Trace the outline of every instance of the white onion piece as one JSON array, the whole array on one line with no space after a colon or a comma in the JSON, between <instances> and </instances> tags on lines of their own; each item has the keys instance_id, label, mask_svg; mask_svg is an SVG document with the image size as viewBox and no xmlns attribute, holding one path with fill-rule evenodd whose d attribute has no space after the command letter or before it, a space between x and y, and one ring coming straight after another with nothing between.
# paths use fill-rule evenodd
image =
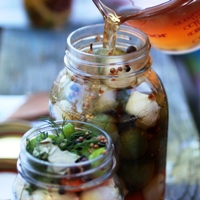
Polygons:
<instances>
[{"instance_id":1,"label":"white onion piece","mask_svg":"<svg viewBox=\"0 0 200 200\"><path fill-rule=\"evenodd\" d=\"M116 99L116 91L111 88L109 88L109 87L105 85L101 85L100 89L102 92L102 94L99 94L99 98L96 104L95 105L94 111L97 112L104 112L110 110L114 110L117 104Z\"/></svg>"},{"instance_id":2,"label":"white onion piece","mask_svg":"<svg viewBox=\"0 0 200 200\"><path fill-rule=\"evenodd\" d=\"M126 111L129 115L133 115L137 117L136 125L140 127L145 129L151 127L155 125L158 118L159 118L159 114L160 108L154 98L150 98L150 96L146 94L141 93L137 91L134 91L130 96L125 109Z\"/></svg>"},{"instance_id":3,"label":"white onion piece","mask_svg":"<svg viewBox=\"0 0 200 200\"><path fill-rule=\"evenodd\" d=\"M112 179L111 181L108 182L108 184L105 184L96 188L90 189L82 192L80 196L80 200L121 200L121 197L118 188L116 188L114 183Z\"/></svg>"},{"instance_id":4,"label":"white onion piece","mask_svg":"<svg viewBox=\"0 0 200 200\"><path fill-rule=\"evenodd\" d=\"M126 66L122 66L119 71L119 68L115 68L114 66L106 66L102 71L102 75L111 76L117 75L119 77L113 78L115 77L108 78L104 80L103 79L104 84L112 88L124 88L135 84L137 79L136 78L135 76L127 77L127 74L133 71L131 67L127 70L127 68ZM112 73L111 73L113 70L114 68L114 72Z\"/></svg>"},{"instance_id":5,"label":"white onion piece","mask_svg":"<svg viewBox=\"0 0 200 200\"><path fill-rule=\"evenodd\" d=\"M79 198L73 193L68 193L61 195L57 192L49 192L46 190L38 189L34 191L30 198L30 200L79 200Z\"/></svg>"}]
</instances>

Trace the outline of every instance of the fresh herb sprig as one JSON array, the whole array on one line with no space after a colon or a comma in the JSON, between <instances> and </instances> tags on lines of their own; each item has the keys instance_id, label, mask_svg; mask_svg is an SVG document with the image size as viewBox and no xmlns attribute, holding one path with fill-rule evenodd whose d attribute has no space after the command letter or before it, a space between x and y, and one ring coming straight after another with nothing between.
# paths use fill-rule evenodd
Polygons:
<instances>
[{"instance_id":1,"label":"fresh herb sprig","mask_svg":"<svg viewBox=\"0 0 200 200\"><path fill-rule=\"evenodd\" d=\"M25 190L28 191L29 195L33 195L32 194L37 188L38 187L32 184L28 185L30 186L25 186Z\"/></svg>"},{"instance_id":2,"label":"fresh herb sprig","mask_svg":"<svg viewBox=\"0 0 200 200\"><path fill-rule=\"evenodd\" d=\"M31 139L27 139L26 150L31 154L33 154L33 151L36 146L38 146L39 143L47 138L48 138L48 132L40 132L40 133L36 138L29 140Z\"/></svg>"},{"instance_id":3,"label":"fresh herb sprig","mask_svg":"<svg viewBox=\"0 0 200 200\"><path fill-rule=\"evenodd\" d=\"M98 137L100 135L96 132L79 130L68 136L68 138L63 138L61 141L59 137L57 137L53 138L53 144L55 144L62 150L67 150L71 152L75 153L79 155L83 155L88 154L90 149L92 149L92 147L96 145L96 148L100 146L104 146L106 145L103 141L102 143Z\"/></svg>"},{"instance_id":4,"label":"fresh herb sprig","mask_svg":"<svg viewBox=\"0 0 200 200\"><path fill-rule=\"evenodd\" d=\"M101 147L106 147L106 141L105 137L101 135L100 131L96 130L92 127L88 128L84 130L75 130L74 125L65 121L63 121L61 125L60 125L55 122L51 120L45 122L49 123L53 129L53 130L52 134L48 134L48 132L42 132L35 138L31 140L28 140L26 148L29 153L33 154L34 149L40 144L40 142L47 138L51 138L52 139L52 143L53 145L57 145L62 151L66 150L81 156L83 155L87 157L89 157L89 156L94 149L97 149ZM47 159L47 158L46 154L45 156L41 155L38 159Z\"/></svg>"},{"instance_id":5,"label":"fresh herb sprig","mask_svg":"<svg viewBox=\"0 0 200 200\"><path fill-rule=\"evenodd\" d=\"M54 128L55 133L58 137L61 133L62 134L64 135L63 129L64 125L65 127L66 121L63 120L62 124L61 125L61 126L57 124L56 123L55 121L51 120L47 120L46 122L53 128Z\"/></svg>"}]
</instances>

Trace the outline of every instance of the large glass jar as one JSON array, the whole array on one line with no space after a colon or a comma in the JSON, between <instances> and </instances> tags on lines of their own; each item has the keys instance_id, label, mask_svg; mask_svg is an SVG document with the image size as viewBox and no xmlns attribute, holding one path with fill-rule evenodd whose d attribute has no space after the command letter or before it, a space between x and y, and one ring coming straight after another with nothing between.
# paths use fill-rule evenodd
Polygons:
<instances>
[{"instance_id":1,"label":"large glass jar","mask_svg":"<svg viewBox=\"0 0 200 200\"><path fill-rule=\"evenodd\" d=\"M102 45L104 25L100 24L81 28L70 34L67 40L67 48L64 60L66 66L59 74L53 85L50 96L50 113L53 119L74 119L92 123L100 127L109 133L115 146L117 165L117 172L124 187L126 194L126 199L132 199L159 200L164 199L165 177L166 152L167 142L168 118L168 107L166 94L161 81L155 72L151 67L152 61L149 54L150 48L149 38L144 33L137 29L122 25L117 32L116 52L114 56L108 56L98 55Z\"/></svg>"},{"instance_id":2,"label":"large glass jar","mask_svg":"<svg viewBox=\"0 0 200 200\"><path fill-rule=\"evenodd\" d=\"M109 136L107 133L98 127L84 122L66 120L68 121L58 121L45 124L35 128L30 129L22 138L21 143L21 150L17 165L18 175L13 186L13 200L89 200L99 200L103 198L105 200L123 200L123 193L118 179L114 172L116 164L113 145ZM70 145L76 146L72 151L64 150L66 144L71 147ZM91 145L93 141L93 147L87 149L91 152L86 152L86 145L92 146ZM79 134L82 134L82 141L79 136ZM83 152L81 155L74 152ZM73 133L69 133L74 127ZM68 136L74 134L72 138ZM100 147L95 147L96 144Z\"/></svg>"}]
</instances>

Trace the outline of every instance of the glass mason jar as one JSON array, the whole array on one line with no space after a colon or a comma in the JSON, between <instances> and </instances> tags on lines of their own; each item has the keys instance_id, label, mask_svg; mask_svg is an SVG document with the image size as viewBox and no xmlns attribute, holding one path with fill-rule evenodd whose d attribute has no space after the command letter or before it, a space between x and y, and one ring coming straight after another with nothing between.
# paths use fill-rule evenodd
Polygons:
<instances>
[{"instance_id":1,"label":"glass mason jar","mask_svg":"<svg viewBox=\"0 0 200 200\"><path fill-rule=\"evenodd\" d=\"M70 123L74 125L76 131L84 131L85 135L84 140L91 141L85 138L89 136L90 132L88 133L89 130L98 132L101 137L104 137L104 141L106 144L106 152L100 154L96 157L93 155L92 159L85 159L86 157L81 156L73 163L69 162L70 159L76 159L76 156L73 152L73 156L68 152L57 150L53 147L51 147L56 145L48 146L49 138L53 138L53 135L58 134L59 128L48 123L31 129L22 137L20 154L17 165L18 173L17 177L13 185L13 195L12 200L27 200L31 199L44 200L99 200L103 198L109 200L123 200L123 195L121 187L117 177L114 172L116 164L113 145L108 134L97 126L83 122L66 120L65 123ZM48 139L45 139L39 144L47 146L37 146L33 152L40 152L40 159L32 154L28 153L29 144L31 145L35 143L35 141L44 136L48 132ZM59 127L63 127L63 121L57 121L55 122ZM43 151L48 152L48 161L41 158L46 155ZM69 163L65 163L67 159Z\"/></svg>"},{"instance_id":2,"label":"glass mason jar","mask_svg":"<svg viewBox=\"0 0 200 200\"><path fill-rule=\"evenodd\" d=\"M50 114L53 119L62 119L62 118L85 121L92 123L102 128L110 135L115 146L115 150L117 163L117 172L126 193L126 199L137 199L135 196L139 195L146 200L160 200L164 198L166 154L167 142L168 120L168 105L165 90L160 79L151 67L152 61L149 54L150 48L150 44L147 35L137 29L127 26L121 25L117 33L117 37L116 48L119 55L111 56L104 56L95 54L91 54L91 43L93 52L98 52L102 47L102 36L104 29L104 24L94 25L81 28L71 33L67 39L67 48L64 60L66 66L59 74L52 87L50 98Z\"/></svg>"},{"instance_id":3,"label":"glass mason jar","mask_svg":"<svg viewBox=\"0 0 200 200\"><path fill-rule=\"evenodd\" d=\"M127 23L125 24L138 28L143 31L148 35L151 42L154 47L163 51L170 54L179 54L188 53L196 50L200 48L200 0L166 0L166 2L152 7L147 8L143 10L136 16L135 16L130 20L125 22Z\"/></svg>"},{"instance_id":4,"label":"glass mason jar","mask_svg":"<svg viewBox=\"0 0 200 200\"><path fill-rule=\"evenodd\" d=\"M72 4L72 0L66 0L68 1L62 0L23 0L25 10L29 19L31 23L34 27L43 28L54 28L63 26L68 20L69 16L70 16Z\"/></svg>"}]
</instances>

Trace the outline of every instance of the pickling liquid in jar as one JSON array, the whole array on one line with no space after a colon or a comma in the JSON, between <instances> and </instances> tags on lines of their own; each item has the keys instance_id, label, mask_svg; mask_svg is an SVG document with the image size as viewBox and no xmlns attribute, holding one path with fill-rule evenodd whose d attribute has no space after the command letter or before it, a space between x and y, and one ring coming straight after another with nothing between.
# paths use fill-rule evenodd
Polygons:
<instances>
[{"instance_id":1,"label":"pickling liquid in jar","mask_svg":"<svg viewBox=\"0 0 200 200\"><path fill-rule=\"evenodd\" d=\"M149 7L141 8L137 6L136 0L127 0L124 2L124 6L122 5L118 8L115 7L115 11L118 16L123 16L120 19L120 23L124 23L130 26L135 27L141 30L147 34L153 47L154 47L163 51L170 54L182 54L191 52L196 50L200 48L200 0L169 0L163 3ZM130 4L126 3L129 1L132 3Z\"/></svg>"},{"instance_id":2,"label":"pickling liquid in jar","mask_svg":"<svg viewBox=\"0 0 200 200\"><path fill-rule=\"evenodd\" d=\"M125 196L125 200L147 200L151 199L156 200L164 200L166 172L165 174L168 122L168 105L165 90L160 79L151 67L152 61L149 54L150 48L150 44L147 35L137 29L127 26L121 25L117 31L115 37L116 41L115 45L115 49L109 48L110 44L104 43L104 24L99 25L93 25L81 28L70 34L67 40L67 48L64 60L66 67L60 72L51 89L49 106L50 114L53 119L74 119L92 123L105 130L111 136L115 149L115 155L117 162L116 173L120 180ZM103 48L104 45L108 47Z\"/></svg>"},{"instance_id":3,"label":"pickling liquid in jar","mask_svg":"<svg viewBox=\"0 0 200 200\"><path fill-rule=\"evenodd\" d=\"M68 121L61 121L49 122L38 127L35 127L31 129L22 137L20 154L17 165L18 173L17 177L13 185L13 193L12 200L96 200L101 200L102 198L106 200L123 200L123 195L120 183L114 172L115 172L116 161L114 155L114 149L110 138L107 133L98 127L84 122L66 120Z\"/></svg>"}]
</instances>

